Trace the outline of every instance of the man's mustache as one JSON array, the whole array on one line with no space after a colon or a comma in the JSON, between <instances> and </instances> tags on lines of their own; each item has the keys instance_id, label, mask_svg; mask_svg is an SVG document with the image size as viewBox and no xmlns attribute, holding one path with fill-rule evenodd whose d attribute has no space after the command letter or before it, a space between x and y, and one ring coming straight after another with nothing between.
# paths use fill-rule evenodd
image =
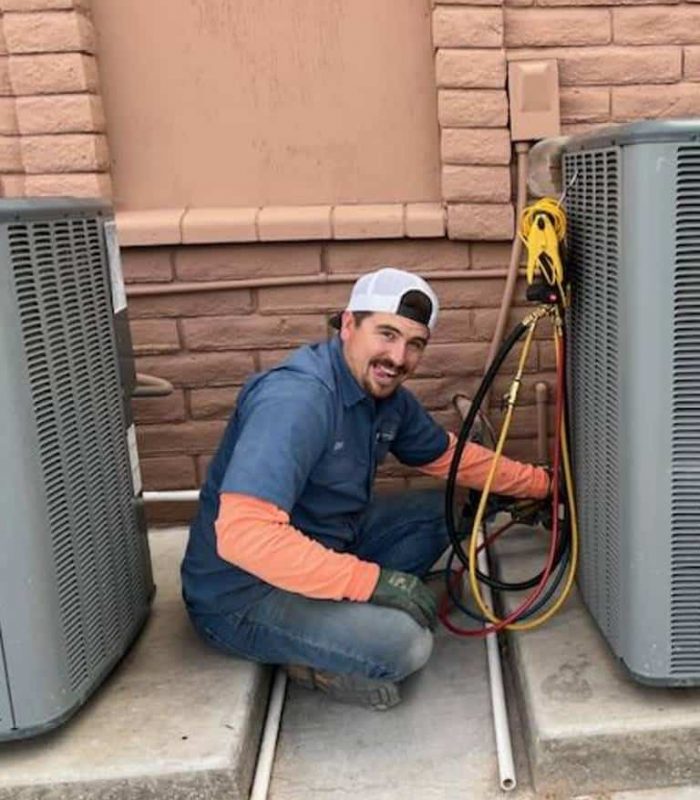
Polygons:
<instances>
[{"instance_id":1,"label":"man's mustache","mask_svg":"<svg viewBox=\"0 0 700 800\"><path fill-rule=\"evenodd\" d=\"M405 367L400 366L391 361L387 359L375 359L370 363L374 366L378 366L394 371L396 371L398 375L403 375L406 371Z\"/></svg>"}]
</instances>

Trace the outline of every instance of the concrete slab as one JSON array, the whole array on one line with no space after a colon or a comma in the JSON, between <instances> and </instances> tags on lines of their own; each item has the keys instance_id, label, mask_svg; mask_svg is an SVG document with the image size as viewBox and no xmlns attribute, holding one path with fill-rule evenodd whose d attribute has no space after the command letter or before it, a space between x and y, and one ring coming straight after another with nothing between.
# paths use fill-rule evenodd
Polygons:
<instances>
[{"instance_id":1,"label":"concrete slab","mask_svg":"<svg viewBox=\"0 0 700 800\"><path fill-rule=\"evenodd\" d=\"M292 686L288 692L271 785L270 800L302 800L361 797L365 800L395 800L402 797L426 800L450 800L457 798L492 800L504 797L499 787L484 645L479 641L455 640L442 631L436 638L436 648L425 670L404 682L403 703L387 712L376 712L333 703L320 694ZM508 794L512 800L530 799L528 767L522 749L518 764L519 788Z\"/></svg>"},{"instance_id":2,"label":"concrete slab","mask_svg":"<svg viewBox=\"0 0 700 800\"><path fill-rule=\"evenodd\" d=\"M544 626L528 633L509 634L508 644L536 791L566 795L700 784L700 689L652 688L634 683L611 652L576 591L561 611ZM517 543L517 535L507 557L500 559L508 578L535 574L542 564L540 545L532 540ZM508 605L514 607L516 597Z\"/></svg>"},{"instance_id":3,"label":"concrete slab","mask_svg":"<svg viewBox=\"0 0 700 800\"><path fill-rule=\"evenodd\" d=\"M184 547L186 530L154 532L150 538L157 592L151 617L132 650L94 697L65 727L32 740L0 744L0 800L121 800L163 798L170 800L232 800L248 796L268 692L269 672L256 665L226 657L205 646L191 629L180 599L179 564Z\"/></svg>"},{"instance_id":4,"label":"concrete slab","mask_svg":"<svg viewBox=\"0 0 700 800\"><path fill-rule=\"evenodd\" d=\"M628 791L591 795L580 795L573 800L700 800L700 787L670 787L672 788L643 790L635 791Z\"/></svg>"}]
</instances>

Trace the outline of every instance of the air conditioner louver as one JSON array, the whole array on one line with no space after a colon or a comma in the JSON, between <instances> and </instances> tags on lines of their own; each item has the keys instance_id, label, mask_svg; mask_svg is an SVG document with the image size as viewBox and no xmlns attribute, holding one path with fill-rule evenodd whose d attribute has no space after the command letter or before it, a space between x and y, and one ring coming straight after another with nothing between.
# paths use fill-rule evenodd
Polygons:
<instances>
[{"instance_id":1,"label":"air conditioner louver","mask_svg":"<svg viewBox=\"0 0 700 800\"><path fill-rule=\"evenodd\" d=\"M700 673L700 146L680 146L678 150L675 219L675 261L673 277L673 395L672 418L671 510L671 673L680 677L694 677Z\"/></svg>"},{"instance_id":2,"label":"air conditioner louver","mask_svg":"<svg viewBox=\"0 0 700 800\"><path fill-rule=\"evenodd\" d=\"M571 361L578 365L571 382L575 412L573 419L575 450L581 469L578 476L581 522L585 529L606 531L583 551L580 580L610 639L617 641L620 623L619 571L620 567L618 486L619 480L618 396L619 364L618 332L619 195L619 151L613 148L605 151L576 154L569 168L579 176L570 189L567 207L569 215L569 264L572 278L576 285L571 312L572 329L577 332L571 338Z\"/></svg>"}]
</instances>

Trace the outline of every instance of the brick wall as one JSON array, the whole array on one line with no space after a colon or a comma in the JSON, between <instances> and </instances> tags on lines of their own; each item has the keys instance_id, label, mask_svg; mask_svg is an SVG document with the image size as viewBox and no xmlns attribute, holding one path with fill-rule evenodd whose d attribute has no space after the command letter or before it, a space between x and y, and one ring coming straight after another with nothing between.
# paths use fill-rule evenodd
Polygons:
<instances>
[{"instance_id":1,"label":"brick wall","mask_svg":"<svg viewBox=\"0 0 700 800\"><path fill-rule=\"evenodd\" d=\"M558 60L561 91L561 110L564 133L577 133L606 122L624 122L647 118L676 118L700 115L700 3L671 0L663 3L645 2L600 3L593 0L508 0L504 11L507 58L552 57Z\"/></svg>"},{"instance_id":2,"label":"brick wall","mask_svg":"<svg viewBox=\"0 0 700 800\"><path fill-rule=\"evenodd\" d=\"M511 238L514 230L514 213L511 201L511 145L508 127L508 100L506 90L506 53L504 39L504 15L501 0L476 1L471 3L449 3L436 5L433 12L433 40L436 50L435 65L438 94L438 117L441 130L442 192L447 208L448 234L450 238L466 240L502 240Z\"/></svg>"},{"instance_id":3,"label":"brick wall","mask_svg":"<svg viewBox=\"0 0 700 800\"><path fill-rule=\"evenodd\" d=\"M253 371L270 367L297 346L328 336L327 317L344 306L356 274L389 263L421 270L436 288L443 309L432 341L417 374L408 385L443 424L455 430L460 420L450 404L454 392L474 392L484 363L497 315L509 249L506 244L446 242L442 241L327 242L131 248L124 253L125 276L131 294L129 304L138 370L167 378L176 386L174 394L165 398L144 398L135 400L142 468L146 489L196 488L202 481L204 471L222 433L240 386ZM523 391L524 409L516 416L510 453L532 458L531 439L535 432L534 386L538 379L553 380L553 363L547 342L541 339L532 352ZM175 285L183 281L246 281L246 288L196 293L137 295L139 284ZM404 485L414 473L394 463L383 469L379 484ZM327 275L337 282L314 285L293 285L295 278L310 278ZM286 286L255 286L273 276L290 281ZM502 381L493 397L495 405L506 386ZM516 307L511 322L522 316L523 307ZM183 511L170 507L168 520ZM430 481L413 477L412 486Z\"/></svg>"},{"instance_id":4,"label":"brick wall","mask_svg":"<svg viewBox=\"0 0 700 800\"><path fill-rule=\"evenodd\" d=\"M514 222L511 204L510 145L506 83L506 61L528 59L556 59L559 67L562 134L577 134L604 123L633 121L637 119L697 116L700 112L700 6L697 2L638 0L504 0L437 0L432 14L441 144L443 198L447 206L448 234L452 239L479 240L502 240L512 236Z\"/></svg>"},{"instance_id":5,"label":"brick wall","mask_svg":"<svg viewBox=\"0 0 700 800\"><path fill-rule=\"evenodd\" d=\"M86 0L1 0L0 7L0 182L3 196L41 195L110 196L109 160L95 58L95 37Z\"/></svg>"}]
</instances>

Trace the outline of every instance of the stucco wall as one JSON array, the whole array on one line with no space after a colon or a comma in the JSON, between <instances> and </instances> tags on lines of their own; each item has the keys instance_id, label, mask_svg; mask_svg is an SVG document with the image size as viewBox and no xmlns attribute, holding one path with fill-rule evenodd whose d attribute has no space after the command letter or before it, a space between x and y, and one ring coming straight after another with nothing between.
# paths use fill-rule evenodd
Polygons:
<instances>
[{"instance_id":1,"label":"stucco wall","mask_svg":"<svg viewBox=\"0 0 700 800\"><path fill-rule=\"evenodd\" d=\"M440 200L439 153L428 0L293 0L168 0L166 14L163 4L132 0L92 0L92 13L98 35L102 88L112 141L114 197L118 209L417 202Z\"/></svg>"}]
</instances>

